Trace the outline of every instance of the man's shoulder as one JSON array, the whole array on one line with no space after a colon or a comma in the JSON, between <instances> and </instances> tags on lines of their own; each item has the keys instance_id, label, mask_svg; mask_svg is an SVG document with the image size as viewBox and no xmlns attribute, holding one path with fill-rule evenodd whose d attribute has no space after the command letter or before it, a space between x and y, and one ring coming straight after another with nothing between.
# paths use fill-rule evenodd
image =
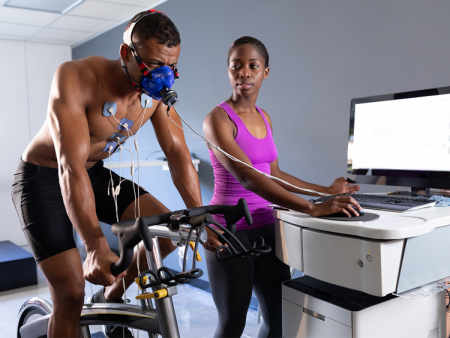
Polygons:
<instances>
[{"instance_id":1,"label":"man's shoulder","mask_svg":"<svg viewBox=\"0 0 450 338\"><path fill-rule=\"evenodd\" d=\"M92 56L76 60L68 61L60 65L58 72L65 77L74 79L77 78L83 82L87 82L86 84L92 81L97 82L103 72L105 72L111 61L103 57L99 56Z\"/></svg>"}]
</instances>

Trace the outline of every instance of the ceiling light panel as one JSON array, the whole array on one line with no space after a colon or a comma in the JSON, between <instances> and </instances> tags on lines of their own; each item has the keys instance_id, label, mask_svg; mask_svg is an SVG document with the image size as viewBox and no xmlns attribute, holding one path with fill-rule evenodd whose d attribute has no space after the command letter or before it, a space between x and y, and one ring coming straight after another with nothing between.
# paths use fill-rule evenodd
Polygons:
<instances>
[{"instance_id":1,"label":"ceiling light panel","mask_svg":"<svg viewBox=\"0 0 450 338\"><path fill-rule=\"evenodd\" d=\"M165 0L120 0L103 0L106 1L116 3L132 5L135 5L141 7L148 7L153 6L156 4L162 4L160 3L167 1Z\"/></svg>"},{"instance_id":2,"label":"ceiling light panel","mask_svg":"<svg viewBox=\"0 0 450 338\"><path fill-rule=\"evenodd\" d=\"M14 36L27 37L31 36L43 28L36 26L26 25L0 22L0 34L9 35Z\"/></svg>"},{"instance_id":3,"label":"ceiling light panel","mask_svg":"<svg viewBox=\"0 0 450 338\"><path fill-rule=\"evenodd\" d=\"M101 19L89 18L67 15L65 15L50 25L50 27L56 28L71 29L75 30L93 32L97 32L115 24L115 21L105 20Z\"/></svg>"},{"instance_id":4,"label":"ceiling light panel","mask_svg":"<svg viewBox=\"0 0 450 338\"><path fill-rule=\"evenodd\" d=\"M45 28L37 34L33 36L33 40L48 40L58 42L71 43L87 38L92 33L87 32L68 30L61 29L57 28Z\"/></svg>"},{"instance_id":5,"label":"ceiling light panel","mask_svg":"<svg viewBox=\"0 0 450 338\"><path fill-rule=\"evenodd\" d=\"M37 10L41 11L59 13L63 13L67 9L77 5L79 3L83 1L81 0L22 0L8 0L5 4L5 6L26 9Z\"/></svg>"},{"instance_id":6,"label":"ceiling light panel","mask_svg":"<svg viewBox=\"0 0 450 338\"><path fill-rule=\"evenodd\" d=\"M60 14L39 11L22 9L0 6L0 21L5 22L9 22L19 24L31 24L37 26L46 26L61 16Z\"/></svg>"},{"instance_id":7,"label":"ceiling light panel","mask_svg":"<svg viewBox=\"0 0 450 338\"><path fill-rule=\"evenodd\" d=\"M0 34L0 39L13 40L22 41L26 41L27 38L26 37L12 36L8 35Z\"/></svg>"},{"instance_id":8,"label":"ceiling light panel","mask_svg":"<svg viewBox=\"0 0 450 338\"><path fill-rule=\"evenodd\" d=\"M141 11L145 7L137 6L131 6L127 5L87 0L68 12L68 14L96 18L105 19L109 20L120 21L133 15Z\"/></svg>"}]
</instances>

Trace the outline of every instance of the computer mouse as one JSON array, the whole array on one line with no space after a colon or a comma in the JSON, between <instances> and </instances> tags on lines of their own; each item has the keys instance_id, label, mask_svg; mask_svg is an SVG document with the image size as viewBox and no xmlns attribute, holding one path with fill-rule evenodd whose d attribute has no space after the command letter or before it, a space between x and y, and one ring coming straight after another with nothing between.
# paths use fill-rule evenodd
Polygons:
<instances>
[{"instance_id":1,"label":"computer mouse","mask_svg":"<svg viewBox=\"0 0 450 338\"><path fill-rule=\"evenodd\" d=\"M333 214L326 216L329 217L347 217L349 216L342 212L340 212L338 213ZM363 216L365 213L363 209L359 210L353 205L350 205L360 214L358 215ZM350 212L351 217L357 217L357 216L351 213Z\"/></svg>"}]
</instances>

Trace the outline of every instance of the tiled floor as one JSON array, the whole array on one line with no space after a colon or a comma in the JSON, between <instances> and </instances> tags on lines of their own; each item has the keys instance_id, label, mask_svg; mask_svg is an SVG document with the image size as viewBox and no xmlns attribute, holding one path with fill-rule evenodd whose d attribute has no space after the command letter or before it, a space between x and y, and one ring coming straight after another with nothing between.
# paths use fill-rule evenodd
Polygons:
<instances>
[{"instance_id":1,"label":"tiled floor","mask_svg":"<svg viewBox=\"0 0 450 338\"><path fill-rule=\"evenodd\" d=\"M211 295L206 292L188 285L181 285L177 287L179 293L173 297L174 304L180 332L182 338L194 338L212 337L214 333L217 321L217 313ZM38 278L39 284L35 286L27 287L0 293L0 338L9 338L16 337L16 326L17 314L22 304L31 297L39 297L51 301L49 289L41 272L39 271ZM247 317L247 324L244 333L242 337L256 337L260 326L257 322L257 311L249 310ZM137 286L135 283L126 294L129 299L133 299L137 294ZM91 288L89 283L86 283L86 297L91 296ZM101 331L101 327L91 327L91 332ZM139 338L147 337L147 333L139 332ZM93 291L96 292L100 287L93 284ZM138 336L136 331L134 337Z\"/></svg>"}]
</instances>

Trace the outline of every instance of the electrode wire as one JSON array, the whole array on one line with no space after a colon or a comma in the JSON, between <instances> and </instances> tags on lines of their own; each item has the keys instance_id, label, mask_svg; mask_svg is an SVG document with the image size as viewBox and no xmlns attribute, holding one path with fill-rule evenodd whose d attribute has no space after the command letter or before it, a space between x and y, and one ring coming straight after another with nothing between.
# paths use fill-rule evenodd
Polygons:
<instances>
[{"instance_id":1,"label":"electrode wire","mask_svg":"<svg viewBox=\"0 0 450 338\"><path fill-rule=\"evenodd\" d=\"M248 167L265 176L272 179L283 183L296 189L317 194L323 196L332 196L331 194L323 193L315 191L310 189L298 187L290 183L259 170L248 164L229 154L211 142L204 136L199 133L188 124L178 112L175 107L173 107L175 111L181 120L183 122L196 134L200 137L198 137L193 135L186 131L189 134L208 143L209 145L219 151L232 160L239 163L243 164ZM182 127L177 124L169 117L172 122L181 129L185 131Z\"/></svg>"},{"instance_id":2,"label":"electrode wire","mask_svg":"<svg viewBox=\"0 0 450 338\"><path fill-rule=\"evenodd\" d=\"M133 137L135 147L137 154L138 176L138 190L140 186L140 164L139 149L137 139L140 129L142 126L146 111L149 100L148 98L145 102L145 106L141 113L142 115L140 125L135 136L128 127L128 125L122 124L113 114L112 116L127 132L129 140ZM134 182L134 159L133 154L131 148L131 140L129 146L129 150L124 148L130 152L131 166L131 179L133 190L135 204L134 207L134 214L135 218L140 217L140 200L137 196L135 187ZM111 164L110 159L112 150L112 146L110 146L109 151L109 155L108 160L110 175L111 190L113 191L114 205L115 203L116 219L119 223L118 208L117 203L118 195L120 192L120 187L124 179L120 179L118 187L118 192L114 187L114 182L112 178ZM121 154L123 147L118 141L119 147L119 177L121 177L121 162L122 164ZM140 256L139 243L137 246L137 265L138 275L140 275ZM124 297L125 301L127 300L125 280L123 279ZM108 187L109 190L109 184Z\"/></svg>"},{"instance_id":3,"label":"electrode wire","mask_svg":"<svg viewBox=\"0 0 450 338\"><path fill-rule=\"evenodd\" d=\"M114 182L112 176L111 166L110 159L111 153L113 149L112 148L114 147L110 146L108 153L109 152L108 162L110 175L110 184L108 184L108 195L109 193L109 189L111 185L111 193L114 201L116 216L116 221L119 222L118 210L117 201L116 190L114 186ZM120 190L120 184L118 187L119 187Z\"/></svg>"}]
</instances>

